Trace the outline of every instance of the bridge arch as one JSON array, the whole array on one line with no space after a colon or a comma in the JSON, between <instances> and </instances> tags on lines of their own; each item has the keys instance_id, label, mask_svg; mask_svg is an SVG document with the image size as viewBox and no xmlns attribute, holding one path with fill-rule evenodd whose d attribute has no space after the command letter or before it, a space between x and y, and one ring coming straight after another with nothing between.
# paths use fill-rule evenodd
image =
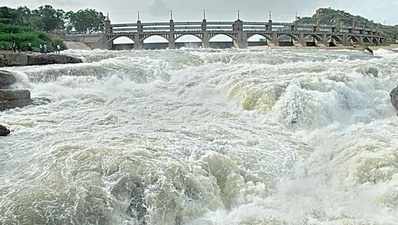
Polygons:
<instances>
[{"instance_id":1,"label":"bridge arch","mask_svg":"<svg viewBox=\"0 0 398 225\"><path fill-rule=\"evenodd\" d=\"M166 36L162 35L154 34L149 34L145 36L141 39L142 48L143 47L145 49L166 49L170 47L170 43Z\"/></svg>"},{"instance_id":2,"label":"bridge arch","mask_svg":"<svg viewBox=\"0 0 398 225\"><path fill-rule=\"evenodd\" d=\"M331 35L327 35L325 38L325 45L328 47L337 47L339 45L344 45L344 39L341 35L340 37L336 35L332 34Z\"/></svg>"},{"instance_id":3,"label":"bridge arch","mask_svg":"<svg viewBox=\"0 0 398 225\"><path fill-rule=\"evenodd\" d=\"M129 50L133 49L135 45L134 39L135 38L127 35L119 35L114 37L107 43L110 43L111 49L116 50Z\"/></svg>"},{"instance_id":4,"label":"bridge arch","mask_svg":"<svg viewBox=\"0 0 398 225\"><path fill-rule=\"evenodd\" d=\"M289 38L289 39L294 41L297 42L299 41L299 37L295 35L287 33L281 33L283 34L279 34L277 38L278 38L278 41L282 41L287 38Z\"/></svg>"},{"instance_id":5,"label":"bridge arch","mask_svg":"<svg viewBox=\"0 0 398 225\"><path fill-rule=\"evenodd\" d=\"M321 36L314 34L308 34L304 35L304 37L305 39L312 38L317 42L321 42L323 38Z\"/></svg>"},{"instance_id":6,"label":"bridge arch","mask_svg":"<svg viewBox=\"0 0 398 225\"><path fill-rule=\"evenodd\" d=\"M113 43L119 39L123 40L121 41L128 43L132 43L130 42L134 43L134 37L129 35L124 35L120 34L122 35L116 35L112 37L109 40L108 38L108 42L109 42Z\"/></svg>"},{"instance_id":7,"label":"bridge arch","mask_svg":"<svg viewBox=\"0 0 398 225\"><path fill-rule=\"evenodd\" d=\"M116 38L112 39L112 43L115 44L134 44L134 42L133 38L132 38L128 36L117 36Z\"/></svg>"},{"instance_id":8,"label":"bridge arch","mask_svg":"<svg viewBox=\"0 0 398 225\"><path fill-rule=\"evenodd\" d=\"M203 46L204 45L203 42L202 38L198 35L196 34L181 34L183 35L178 35L175 40L175 47L178 48L184 47L191 48L199 48Z\"/></svg>"},{"instance_id":9,"label":"bridge arch","mask_svg":"<svg viewBox=\"0 0 398 225\"><path fill-rule=\"evenodd\" d=\"M178 35L175 39L176 42L202 42L202 37L200 35L192 33L193 34L186 34Z\"/></svg>"},{"instance_id":10,"label":"bridge arch","mask_svg":"<svg viewBox=\"0 0 398 225\"><path fill-rule=\"evenodd\" d=\"M326 38L329 40L326 40L330 43L332 42L336 44L344 44L343 38L340 37L336 35L331 35Z\"/></svg>"},{"instance_id":11,"label":"bridge arch","mask_svg":"<svg viewBox=\"0 0 398 225\"><path fill-rule=\"evenodd\" d=\"M218 34L211 35L208 41L208 46L211 48L229 48L234 47L235 39L232 35L224 33L216 33Z\"/></svg>"},{"instance_id":12,"label":"bridge arch","mask_svg":"<svg viewBox=\"0 0 398 225\"><path fill-rule=\"evenodd\" d=\"M372 43L376 45L378 45L383 42L383 40L375 37L373 38L372 39Z\"/></svg>"},{"instance_id":13,"label":"bridge arch","mask_svg":"<svg viewBox=\"0 0 398 225\"><path fill-rule=\"evenodd\" d=\"M268 41L272 41L272 38L266 34L258 33L250 33L252 34L248 34L247 39L249 41L256 41L252 39L256 38L261 37L266 39Z\"/></svg>"},{"instance_id":14,"label":"bridge arch","mask_svg":"<svg viewBox=\"0 0 398 225\"><path fill-rule=\"evenodd\" d=\"M209 42L229 42L229 41L233 42L235 39L236 38L232 35L227 33L218 33L213 35L209 38Z\"/></svg>"},{"instance_id":15,"label":"bridge arch","mask_svg":"<svg viewBox=\"0 0 398 225\"><path fill-rule=\"evenodd\" d=\"M276 40L273 40L273 42L275 42L280 46L294 46L298 44L299 42L299 37L293 34L287 33L282 33L277 35Z\"/></svg>"},{"instance_id":16,"label":"bridge arch","mask_svg":"<svg viewBox=\"0 0 398 225\"><path fill-rule=\"evenodd\" d=\"M142 42L145 43L168 43L169 41L166 36L156 34L153 34L146 36L143 38L142 37Z\"/></svg>"},{"instance_id":17,"label":"bridge arch","mask_svg":"<svg viewBox=\"0 0 398 225\"><path fill-rule=\"evenodd\" d=\"M348 43L352 42L350 43L359 43L360 41L360 40L357 36L353 35L348 35L347 38L346 42L347 41Z\"/></svg>"},{"instance_id":18,"label":"bridge arch","mask_svg":"<svg viewBox=\"0 0 398 225\"><path fill-rule=\"evenodd\" d=\"M366 37L362 37L364 38L362 39L364 43L368 43L366 44L372 43L372 42L371 38L364 36Z\"/></svg>"}]
</instances>

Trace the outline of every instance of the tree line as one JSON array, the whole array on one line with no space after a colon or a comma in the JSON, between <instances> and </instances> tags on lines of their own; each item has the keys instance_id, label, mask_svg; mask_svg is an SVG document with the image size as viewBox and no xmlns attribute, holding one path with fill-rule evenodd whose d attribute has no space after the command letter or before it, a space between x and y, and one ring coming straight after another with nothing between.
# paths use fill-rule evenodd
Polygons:
<instances>
[{"instance_id":1,"label":"tree line","mask_svg":"<svg viewBox=\"0 0 398 225\"><path fill-rule=\"evenodd\" d=\"M103 31L104 27L105 16L100 12L94 9L87 9L79 10L75 12L71 11L66 12L61 9L56 9L49 5L44 5L32 10L27 7L20 7L15 9L7 7L0 7L0 24L29 27L33 30L40 31L48 33L58 31L74 31L82 33L87 33Z\"/></svg>"},{"instance_id":2,"label":"tree line","mask_svg":"<svg viewBox=\"0 0 398 225\"><path fill-rule=\"evenodd\" d=\"M384 34L389 41L394 41L398 39L398 26L390 26L381 24L368 19L361 16L356 16L342 10L337 10L330 8L321 8L316 10L315 14L311 17L307 17L299 18L295 23L304 24L314 24L316 23L333 25L337 24L339 26L351 26L355 24L357 26L375 29L384 33Z\"/></svg>"}]
</instances>

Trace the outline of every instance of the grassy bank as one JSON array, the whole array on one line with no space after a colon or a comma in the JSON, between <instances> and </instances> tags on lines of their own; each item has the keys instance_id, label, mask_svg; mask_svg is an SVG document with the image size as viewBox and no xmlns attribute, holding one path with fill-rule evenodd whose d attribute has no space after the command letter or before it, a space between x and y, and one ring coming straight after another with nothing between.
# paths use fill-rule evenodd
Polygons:
<instances>
[{"instance_id":1,"label":"grassy bank","mask_svg":"<svg viewBox=\"0 0 398 225\"><path fill-rule=\"evenodd\" d=\"M24 51L29 50L29 45L30 43L34 51L40 51L40 44L45 44L48 46L48 50L51 51L55 50L56 46L60 45L63 50L65 47L62 40L58 39L54 39L50 38L47 34L40 32L35 31L29 27L3 24L0 23L0 50L11 50L13 41L15 41L18 48Z\"/></svg>"}]
</instances>

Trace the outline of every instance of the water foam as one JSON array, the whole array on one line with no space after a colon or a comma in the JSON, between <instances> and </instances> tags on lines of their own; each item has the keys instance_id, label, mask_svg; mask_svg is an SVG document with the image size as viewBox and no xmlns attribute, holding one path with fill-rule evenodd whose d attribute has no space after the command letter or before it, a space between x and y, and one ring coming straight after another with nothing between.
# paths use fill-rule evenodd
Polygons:
<instances>
[{"instance_id":1,"label":"water foam","mask_svg":"<svg viewBox=\"0 0 398 225\"><path fill-rule=\"evenodd\" d=\"M18 84L30 89L34 97L46 97L52 101L48 104L1 112L1 119L13 129L13 135L0 141L0 196L0 224L143 224L238 225L255 224L292 225L317 224L388 225L397 223L398 195L398 169L395 151L397 122L388 99L388 92L394 85L398 70L396 54L377 51L375 57L352 51L332 51L312 49L254 49L244 50L215 50L193 49L150 51L70 51L66 53L84 58L85 63L78 65L56 65L40 67L10 68L19 73Z\"/></svg>"}]
</instances>

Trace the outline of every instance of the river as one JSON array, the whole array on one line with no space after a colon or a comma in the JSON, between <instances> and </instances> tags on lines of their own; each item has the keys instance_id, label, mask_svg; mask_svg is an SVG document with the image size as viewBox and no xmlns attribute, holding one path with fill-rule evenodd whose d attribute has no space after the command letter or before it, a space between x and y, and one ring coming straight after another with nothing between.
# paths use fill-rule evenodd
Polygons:
<instances>
[{"instance_id":1,"label":"river","mask_svg":"<svg viewBox=\"0 0 398 225\"><path fill-rule=\"evenodd\" d=\"M275 49L251 48L242 50L232 49L226 50L192 49L145 51L87 51L69 50L64 53L83 58L84 64L9 68L18 74L18 87L31 90L37 104L24 108L0 112L0 122L9 126L13 131L11 136L0 139L0 225L314 225L398 225L398 119L389 99L389 91L398 84L398 53L386 50L377 50L374 57L360 51L285 48Z\"/></svg>"}]
</instances>

